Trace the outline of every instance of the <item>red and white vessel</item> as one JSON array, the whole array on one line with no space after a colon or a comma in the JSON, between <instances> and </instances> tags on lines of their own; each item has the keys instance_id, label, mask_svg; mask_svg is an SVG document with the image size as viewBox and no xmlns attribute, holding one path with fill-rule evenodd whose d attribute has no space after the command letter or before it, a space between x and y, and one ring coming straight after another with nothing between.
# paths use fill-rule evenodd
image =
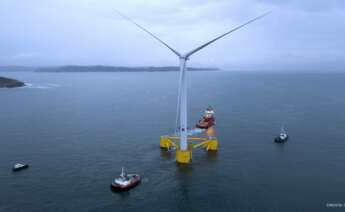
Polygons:
<instances>
[{"instance_id":1,"label":"red and white vessel","mask_svg":"<svg viewBox=\"0 0 345 212\"><path fill-rule=\"evenodd\" d=\"M112 182L111 185L112 190L120 192L123 191L127 191L132 188L133 188L138 185L141 181L141 179L139 175L137 174L127 174L124 170L124 168L122 168L122 170L121 175Z\"/></svg>"},{"instance_id":2,"label":"red and white vessel","mask_svg":"<svg viewBox=\"0 0 345 212\"><path fill-rule=\"evenodd\" d=\"M206 129L207 129L215 125L216 124L215 119L214 113L215 115L215 113L212 107L209 106L205 111L203 116L201 120L199 120L199 121L196 125L197 128Z\"/></svg>"}]
</instances>

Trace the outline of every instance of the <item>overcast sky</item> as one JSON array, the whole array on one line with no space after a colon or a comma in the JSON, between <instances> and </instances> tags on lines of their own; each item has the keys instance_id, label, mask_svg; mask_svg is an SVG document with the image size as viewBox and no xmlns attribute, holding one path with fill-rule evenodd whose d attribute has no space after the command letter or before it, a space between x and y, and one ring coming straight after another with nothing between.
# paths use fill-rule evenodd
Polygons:
<instances>
[{"instance_id":1,"label":"overcast sky","mask_svg":"<svg viewBox=\"0 0 345 212\"><path fill-rule=\"evenodd\" d=\"M136 27L116 14L113 9L119 10L150 30L180 52L186 52L223 33L267 11L272 11L271 14L220 40L192 56L190 62L191 66L216 67L241 70L258 69L281 70L311 70L330 69L345 70L345 20L345 0L339 0L185 0L131 0L125 1L105 0L0 0L0 65L64 65L68 64L83 65L149 66L177 65L177 57L166 48Z\"/></svg>"}]
</instances>

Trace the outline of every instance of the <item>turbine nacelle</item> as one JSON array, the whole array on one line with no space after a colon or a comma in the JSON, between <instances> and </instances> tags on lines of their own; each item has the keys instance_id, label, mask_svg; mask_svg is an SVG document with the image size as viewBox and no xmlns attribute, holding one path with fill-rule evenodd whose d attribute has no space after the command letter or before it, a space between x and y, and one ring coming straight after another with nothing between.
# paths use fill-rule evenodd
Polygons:
<instances>
[{"instance_id":1,"label":"turbine nacelle","mask_svg":"<svg viewBox=\"0 0 345 212\"><path fill-rule=\"evenodd\" d=\"M186 60L186 61L190 59L188 55L187 57L186 54L184 55L179 56L179 59L183 59Z\"/></svg>"}]
</instances>

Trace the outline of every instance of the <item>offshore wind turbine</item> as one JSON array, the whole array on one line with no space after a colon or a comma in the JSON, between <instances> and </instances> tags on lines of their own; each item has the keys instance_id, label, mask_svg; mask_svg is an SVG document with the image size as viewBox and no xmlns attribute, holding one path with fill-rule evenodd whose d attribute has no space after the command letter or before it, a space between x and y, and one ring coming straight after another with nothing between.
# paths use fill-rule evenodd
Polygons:
<instances>
[{"instance_id":1,"label":"offshore wind turbine","mask_svg":"<svg viewBox=\"0 0 345 212\"><path fill-rule=\"evenodd\" d=\"M220 39L261 18L267 15L269 12L265 13L238 26L215 38L192 50L188 52L183 54L179 52L173 48L154 34L142 26L140 25L130 18L124 15L118 11L116 11L120 16L137 26L139 28L147 33L166 47L174 53L178 57L179 61L180 72L179 81L178 107L177 115L179 115L180 127L180 140L177 151L176 158L177 162L185 163L189 163L191 159L191 150L188 149L188 143L187 120L187 83L186 78L187 64L187 60L189 60L192 55L209 45Z\"/></svg>"}]
</instances>

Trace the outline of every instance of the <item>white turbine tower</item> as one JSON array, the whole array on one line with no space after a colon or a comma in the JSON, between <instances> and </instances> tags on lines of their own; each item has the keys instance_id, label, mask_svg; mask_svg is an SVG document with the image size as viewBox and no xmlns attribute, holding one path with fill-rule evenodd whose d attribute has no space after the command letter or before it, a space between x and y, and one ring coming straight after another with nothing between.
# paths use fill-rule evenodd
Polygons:
<instances>
[{"instance_id":1,"label":"white turbine tower","mask_svg":"<svg viewBox=\"0 0 345 212\"><path fill-rule=\"evenodd\" d=\"M186 73L187 67L186 63L190 56L197 52L216 41L237 30L265 16L269 13L268 12L261 15L255 18L250 20L243 24L238 26L223 34L196 48L184 54L179 53L179 52L170 46L155 35L134 21L130 18L117 11L116 11L120 16L129 21L150 35L158 41L169 49L179 58L180 64L179 90L178 101L178 109L180 124L180 136L179 151L188 151L187 132L187 90Z\"/></svg>"}]
</instances>

